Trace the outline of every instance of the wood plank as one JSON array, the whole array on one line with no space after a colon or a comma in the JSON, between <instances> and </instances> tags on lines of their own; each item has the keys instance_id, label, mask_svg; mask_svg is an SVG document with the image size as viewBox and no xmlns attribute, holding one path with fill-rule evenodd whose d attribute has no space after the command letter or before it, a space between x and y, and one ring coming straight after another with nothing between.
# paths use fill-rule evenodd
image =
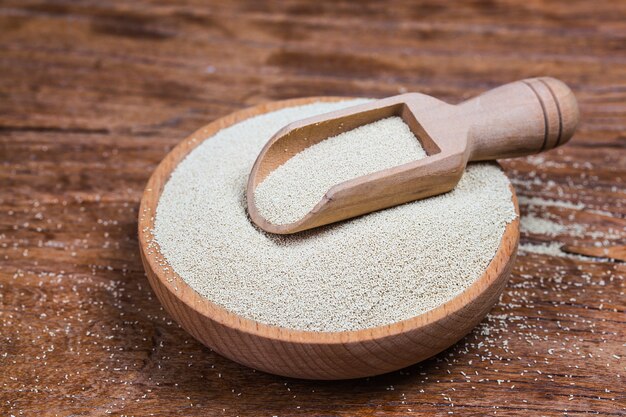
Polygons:
<instances>
[{"instance_id":1,"label":"wood plank","mask_svg":"<svg viewBox=\"0 0 626 417\"><path fill-rule=\"evenodd\" d=\"M7 0L0 3L0 213L0 409L3 415L190 415L410 415L414 414L539 415L625 414L625 263L566 254L560 246L604 247L626 245L626 83L626 3L602 1L489 1L450 5L436 2L308 2L303 0L215 2L198 0L129 2ZM220 357L191 338L165 314L148 285L139 260L136 234L137 206L147 178L163 156L190 132L221 115L264 101L302 96L331 95L382 97L405 91L421 91L455 103L501 83L536 75L550 75L567 81L579 98L582 124L571 143L544 156L502 161L520 196L522 215L522 247L509 284L499 304L467 338L437 357L399 372L362 380L328 383L290 380L255 372Z\"/></svg>"}]
</instances>

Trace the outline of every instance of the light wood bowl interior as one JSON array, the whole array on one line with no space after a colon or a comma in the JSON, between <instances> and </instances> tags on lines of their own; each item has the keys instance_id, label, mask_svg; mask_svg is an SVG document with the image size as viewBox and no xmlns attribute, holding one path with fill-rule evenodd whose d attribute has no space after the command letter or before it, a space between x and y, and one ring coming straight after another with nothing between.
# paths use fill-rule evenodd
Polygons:
<instances>
[{"instance_id":1,"label":"light wood bowl interior","mask_svg":"<svg viewBox=\"0 0 626 417\"><path fill-rule=\"evenodd\" d=\"M348 99L336 97L317 97L267 103L230 114L211 123L193 133L166 156L151 176L142 197L139 213L138 226L141 257L149 282L165 309L185 330L202 343L231 360L262 371L289 377L330 380L363 377L385 373L417 363L442 351L461 339L479 323L497 301L504 288L515 260L519 238L519 218L508 224L496 254L481 277L463 292L445 304L418 316L392 324L358 331L332 332L315 332L294 330L271 326L236 315L205 298L190 287L175 273L154 242L152 234L157 206L163 187L180 161L206 138L210 138L220 130L250 117L288 107L323 101L336 101ZM519 211L516 197L513 190L512 199L519 217Z\"/></svg>"}]
</instances>

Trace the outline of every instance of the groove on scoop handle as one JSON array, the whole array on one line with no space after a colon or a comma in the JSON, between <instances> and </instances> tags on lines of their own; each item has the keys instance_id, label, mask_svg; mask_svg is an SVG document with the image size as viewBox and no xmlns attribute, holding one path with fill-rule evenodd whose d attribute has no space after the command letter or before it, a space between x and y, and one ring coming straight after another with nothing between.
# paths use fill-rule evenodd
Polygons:
<instances>
[{"instance_id":1,"label":"groove on scoop handle","mask_svg":"<svg viewBox=\"0 0 626 417\"><path fill-rule=\"evenodd\" d=\"M579 120L578 104L574 95L567 85L556 79L548 77L526 79L507 84L489 91L479 96L462 103L458 106L460 111L459 117L468 118L470 127L468 136L471 161L489 160L522 156L533 154L562 145L572 137Z\"/></svg>"}]
</instances>

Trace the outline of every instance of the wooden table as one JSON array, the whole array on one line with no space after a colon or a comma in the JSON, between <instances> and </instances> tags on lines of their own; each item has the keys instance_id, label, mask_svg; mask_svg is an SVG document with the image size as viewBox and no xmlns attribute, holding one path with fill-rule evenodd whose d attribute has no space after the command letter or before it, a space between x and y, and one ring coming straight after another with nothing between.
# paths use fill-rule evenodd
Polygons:
<instances>
[{"instance_id":1,"label":"wooden table","mask_svg":"<svg viewBox=\"0 0 626 417\"><path fill-rule=\"evenodd\" d=\"M289 0L276 2L135 1L131 2L3 0L0 7L0 414L4 416L59 415L122 415L249 416L322 415L624 415L626 411L626 267L620 260L567 254L561 246L576 246L569 251L601 254L611 246L610 256L624 260L626 233L626 3L589 1L432 3L334 2ZM136 226L138 204L145 182L161 158L187 134L223 114L269 100L315 95L386 96L406 91L420 91L455 102L507 81L546 74L566 80L579 97L583 122L570 145L541 156L503 162L520 197L523 227L521 252L502 301L471 335L437 357L399 372L368 379L333 383L292 380L256 372L220 357L191 338L168 317L149 288L138 255Z\"/></svg>"}]
</instances>

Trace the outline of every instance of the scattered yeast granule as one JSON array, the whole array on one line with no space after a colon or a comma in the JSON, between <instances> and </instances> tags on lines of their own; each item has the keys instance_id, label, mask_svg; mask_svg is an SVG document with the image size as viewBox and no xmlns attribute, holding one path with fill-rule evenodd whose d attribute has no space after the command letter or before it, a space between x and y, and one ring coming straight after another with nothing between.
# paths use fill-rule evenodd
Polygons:
<instances>
[{"instance_id":1,"label":"scattered yeast granule","mask_svg":"<svg viewBox=\"0 0 626 417\"><path fill-rule=\"evenodd\" d=\"M427 157L418 140L405 122L399 117L389 117L351 130L324 140L302 151L274 170L255 189L255 202L260 214L271 223L279 225L293 223L303 218L323 197L332 186L351 179Z\"/></svg>"},{"instance_id":2,"label":"scattered yeast granule","mask_svg":"<svg viewBox=\"0 0 626 417\"><path fill-rule=\"evenodd\" d=\"M293 121L357 104L364 100L351 100L338 103L320 103L284 109L248 119L220 131L197 147L178 165L165 186L158 204L153 235L169 265L194 289L203 296L239 315L271 325L311 331L335 331L354 330L383 325L409 318L432 309L456 296L480 277L495 254L506 226L516 215L507 178L496 165L488 164L471 164L456 188L447 194L399 206L296 235L284 236L266 234L252 224L246 212L245 191L249 172L261 148L279 128Z\"/></svg>"}]
</instances>

